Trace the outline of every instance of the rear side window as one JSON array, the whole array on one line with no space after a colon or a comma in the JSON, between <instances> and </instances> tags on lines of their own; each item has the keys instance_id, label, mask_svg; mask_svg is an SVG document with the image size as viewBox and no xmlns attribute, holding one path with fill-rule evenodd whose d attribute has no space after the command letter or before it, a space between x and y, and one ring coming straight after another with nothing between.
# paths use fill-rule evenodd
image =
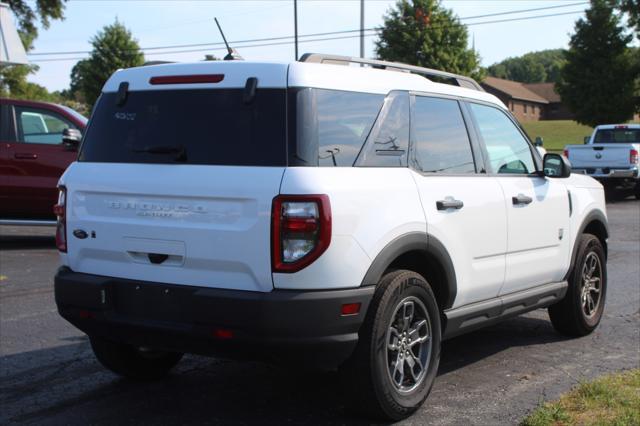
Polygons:
<instances>
[{"instance_id":1,"label":"rear side window","mask_svg":"<svg viewBox=\"0 0 640 426\"><path fill-rule=\"evenodd\" d=\"M437 173L460 174L475 173L475 165L470 141L461 111L458 102L454 100L416 96L412 124L412 136L414 151L413 166L425 173Z\"/></svg>"},{"instance_id":2,"label":"rear side window","mask_svg":"<svg viewBox=\"0 0 640 426\"><path fill-rule=\"evenodd\" d=\"M296 143L296 157L306 165L333 166L349 167L353 165L375 121L384 99L384 95L321 89L304 88L299 90L295 93L296 127L295 135Z\"/></svg>"},{"instance_id":3,"label":"rear side window","mask_svg":"<svg viewBox=\"0 0 640 426\"><path fill-rule=\"evenodd\" d=\"M104 93L95 108L78 161L130 163L171 163L213 165L263 166L286 166L286 89L259 89L252 102L246 104L243 100L244 89L169 90L147 91L132 91L127 94L126 102L121 106L116 105L116 93Z\"/></svg>"},{"instance_id":4,"label":"rear side window","mask_svg":"<svg viewBox=\"0 0 640 426\"><path fill-rule=\"evenodd\" d=\"M397 167L406 166L410 131L410 99L407 92L391 92L385 100L384 105L367 140L367 144L358 158L357 166L382 167Z\"/></svg>"}]
</instances>

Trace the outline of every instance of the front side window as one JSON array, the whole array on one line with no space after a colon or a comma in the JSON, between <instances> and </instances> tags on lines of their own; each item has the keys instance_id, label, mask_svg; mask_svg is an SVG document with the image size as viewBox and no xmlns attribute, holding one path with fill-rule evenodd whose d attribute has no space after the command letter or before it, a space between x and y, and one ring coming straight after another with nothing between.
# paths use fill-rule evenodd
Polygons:
<instances>
[{"instance_id":1,"label":"front side window","mask_svg":"<svg viewBox=\"0 0 640 426\"><path fill-rule=\"evenodd\" d=\"M384 95L321 89L306 88L298 90L295 96L296 120L296 155L305 165L336 166L348 167L353 166L382 106L384 99Z\"/></svg>"},{"instance_id":2,"label":"front side window","mask_svg":"<svg viewBox=\"0 0 640 426\"><path fill-rule=\"evenodd\" d=\"M469 103L488 153L490 166L493 173L504 174L529 174L536 171L534 161L529 143L520 132L514 123L509 119L505 113L496 108L474 103Z\"/></svg>"},{"instance_id":3,"label":"front side window","mask_svg":"<svg viewBox=\"0 0 640 426\"><path fill-rule=\"evenodd\" d=\"M62 143L62 134L65 129L70 128L76 128L76 127L56 114L43 109L17 107L15 108L18 125L18 133L20 141L28 143L47 144L54 145Z\"/></svg>"},{"instance_id":4,"label":"front side window","mask_svg":"<svg viewBox=\"0 0 640 426\"><path fill-rule=\"evenodd\" d=\"M454 100L416 96L412 126L412 139L414 154L412 162L413 166L424 173L439 173L460 174L475 173L475 165L469 138L461 111L458 102Z\"/></svg>"}]
</instances>

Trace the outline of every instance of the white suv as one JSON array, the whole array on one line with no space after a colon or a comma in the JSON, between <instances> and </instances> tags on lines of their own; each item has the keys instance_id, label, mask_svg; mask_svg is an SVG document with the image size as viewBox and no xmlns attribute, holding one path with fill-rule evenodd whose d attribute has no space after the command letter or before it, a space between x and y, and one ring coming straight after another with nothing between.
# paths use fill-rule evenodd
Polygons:
<instances>
[{"instance_id":1,"label":"white suv","mask_svg":"<svg viewBox=\"0 0 640 426\"><path fill-rule=\"evenodd\" d=\"M442 340L540 307L548 307L553 326L566 335L584 335L595 329L603 313L606 290L607 223L602 185L589 177L570 174L570 165L558 154L540 156L504 105L469 78L400 64L322 55L308 55L296 63L208 62L146 66L116 72L105 85L91 119L79 155L60 180L57 240L63 265L55 276L55 295L60 315L89 335L96 357L108 368L129 378L150 379L165 375L186 352L299 363L339 369L356 407L378 416L399 420L415 411L425 400L437 374Z\"/></svg>"}]
</instances>

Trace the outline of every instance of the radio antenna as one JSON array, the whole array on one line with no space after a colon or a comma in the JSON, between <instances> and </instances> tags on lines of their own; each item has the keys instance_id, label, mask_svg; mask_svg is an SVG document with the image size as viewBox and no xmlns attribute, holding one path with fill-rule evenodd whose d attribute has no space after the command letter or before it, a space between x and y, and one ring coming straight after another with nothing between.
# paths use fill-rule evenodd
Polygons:
<instances>
[{"instance_id":1,"label":"radio antenna","mask_svg":"<svg viewBox=\"0 0 640 426\"><path fill-rule=\"evenodd\" d=\"M224 42L228 52L228 54L222 59L227 60L243 60L243 59L238 53L236 50L231 48L228 43L225 36L223 31L216 17L214 17L215 22L219 30Z\"/></svg>"}]
</instances>

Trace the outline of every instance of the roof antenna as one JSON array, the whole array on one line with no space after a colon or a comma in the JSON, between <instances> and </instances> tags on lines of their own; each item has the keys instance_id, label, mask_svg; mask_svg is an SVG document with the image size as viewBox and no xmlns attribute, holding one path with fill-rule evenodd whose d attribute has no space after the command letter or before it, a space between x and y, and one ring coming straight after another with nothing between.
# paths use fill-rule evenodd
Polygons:
<instances>
[{"instance_id":1,"label":"roof antenna","mask_svg":"<svg viewBox=\"0 0 640 426\"><path fill-rule=\"evenodd\" d=\"M217 19L217 18L214 17L215 22L222 36L224 42L226 46L228 53L223 59L226 60L243 60L243 59L236 50L231 48L228 43L219 23Z\"/></svg>"}]
</instances>

